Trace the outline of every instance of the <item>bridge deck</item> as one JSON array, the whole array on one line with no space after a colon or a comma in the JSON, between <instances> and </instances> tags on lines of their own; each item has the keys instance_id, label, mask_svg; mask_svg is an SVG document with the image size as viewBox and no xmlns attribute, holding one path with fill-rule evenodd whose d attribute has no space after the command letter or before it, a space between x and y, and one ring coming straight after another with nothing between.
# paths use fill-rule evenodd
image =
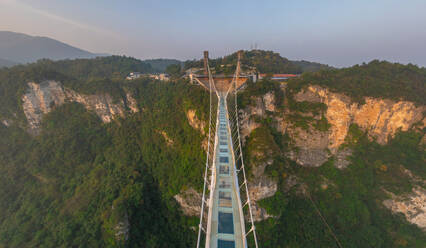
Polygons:
<instances>
[{"instance_id":1,"label":"bridge deck","mask_svg":"<svg viewBox=\"0 0 426 248\"><path fill-rule=\"evenodd\" d=\"M215 248L244 248L246 245L244 233L244 217L242 210L235 164L235 159L233 151L229 121L224 94L219 93L219 106L218 125L216 133L216 146L214 158L214 189L212 193L213 200L209 215L210 234L208 238L206 247Z\"/></svg>"}]
</instances>

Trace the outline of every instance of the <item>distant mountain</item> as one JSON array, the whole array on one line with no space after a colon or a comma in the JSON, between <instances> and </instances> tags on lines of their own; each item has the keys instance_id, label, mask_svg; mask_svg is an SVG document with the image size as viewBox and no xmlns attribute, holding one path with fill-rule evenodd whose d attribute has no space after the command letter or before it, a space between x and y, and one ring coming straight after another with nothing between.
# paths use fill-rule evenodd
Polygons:
<instances>
[{"instance_id":1,"label":"distant mountain","mask_svg":"<svg viewBox=\"0 0 426 248\"><path fill-rule=\"evenodd\" d=\"M153 69L159 72L164 72L169 65L176 64L183 64L183 62L175 59L164 59L160 58L162 59L149 59L142 61L149 64L150 64Z\"/></svg>"},{"instance_id":2,"label":"distant mountain","mask_svg":"<svg viewBox=\"0 0 426 248\"><path fill-rule=\"evenodd\" d=\"M39 59L46 58L54 60L81 58L93 58L99 56L101 56L69 45L53 39L45 37L31 36L25 34L6 31L0 31L0 57L4 60L14 61L17 63L25 63L34 62Z\"/></svg>"},{"instance_id":3,"label":"distant mountain","mask_svg":"<svg viewBox=\"0 0 426 248\"><path fill-rule=\"evenodd\" d=\"M19 64L13 61L0 58L0 68L3 67L9 67Z\"/></svg>"}]
</instances>

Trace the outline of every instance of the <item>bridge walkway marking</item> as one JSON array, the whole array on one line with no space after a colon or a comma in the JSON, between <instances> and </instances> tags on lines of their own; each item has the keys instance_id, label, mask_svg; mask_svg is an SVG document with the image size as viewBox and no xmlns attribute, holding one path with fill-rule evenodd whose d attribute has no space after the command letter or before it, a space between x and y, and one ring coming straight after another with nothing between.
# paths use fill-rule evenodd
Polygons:
<instances>
[{"instance_id":1,"label":"bridge walkway marking","mask_svg":"<svg viewBox=\"0 0 426 248\"><path fill-rule=\"evenodd\" d=\"M219 96L218 127L216 131L216 152L214 157L215 183L213 195L213 203L210 225L210 241L209 248L244 248L246 243L244 232L244 216L241 212L242 209L236 172L235 162L230 131L230 127L224 93L218 93Z\"/></svg>"}]
</instances>

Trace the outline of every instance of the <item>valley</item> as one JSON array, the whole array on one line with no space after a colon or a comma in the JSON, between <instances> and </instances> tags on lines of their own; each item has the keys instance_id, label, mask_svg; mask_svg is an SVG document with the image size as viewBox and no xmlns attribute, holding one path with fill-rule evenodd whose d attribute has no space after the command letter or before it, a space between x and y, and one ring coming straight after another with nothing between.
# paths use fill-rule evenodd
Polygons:
<instances>
[{"instance_id":1,"label":"valley","mask_svg":"<svg viewBox=\"0 0 426 248\"><path fill-rule=\"evenodd\" d=\"M209 91L183 77L188 68L202 68L202 60L188 61L169 82L146 78L124 80L130 72L155 73L148 63L128 57L109 56L100 58L52 61L44 60L35 63L0 69L0 212L0 247L195 247L201 202L209 110ZM262 69L262 73L299 73L298 77L282 81L275 81L268 77L256 82L248 81L238 94L238 101L241 139L259 247L387 247L424 247L426 243L425 208L425 95L426 69L421 67L378 61L342 69L326 68L305 72L297 65L275 53L258 50L243 52L242 70ZM228 73L222 65L231 64L228 72L235 71L236 54L210 60L216 73ZM248 239L249 247L253 246L254 240Z\"/></svg>"}]
</instances>

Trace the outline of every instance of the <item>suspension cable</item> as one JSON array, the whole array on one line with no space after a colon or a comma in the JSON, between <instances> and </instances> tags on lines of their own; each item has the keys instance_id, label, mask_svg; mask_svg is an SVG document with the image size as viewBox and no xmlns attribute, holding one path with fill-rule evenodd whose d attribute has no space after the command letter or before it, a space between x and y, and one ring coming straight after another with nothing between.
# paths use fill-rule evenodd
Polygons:
<instances>
[{"instance_id":1,"label":"suspension cable","mask_svg":"<svg viewBox=\"0 0 426 248\"><path fill-rule=\"evenodd\" d=\"M208 68L209 82L209 124L208 141L206 155L206 162L204 175L203 192L202 197L202 201L200 215L200 219L198 235L197 242L197 248L201 247L200 246L201 238L201 232L203 231L202 224L203 224L204 210L206 199L205 199L208 176L210 156L210 149L212 129L212 95L213 87L216 92L216 90L213 81L211 72L209 67L206 68ZM208 66L208 62L207 65Z\"/></svg>"},{"instance_id":2,"label":"suspension cable","mask_svg":"<svg viewBox=\"0 0 426 248\"><path fill-rule=\"evenodd\" d=\"M258 248L258 245L256 231L254 223L251 203L246 175L245 171L244 160L241 147L242 148L240 131L238 113L238 105L237 92L238 90L237 85L239 77L240 69L240 53L238 53L238 57L236 70L231 85L228 89L226 96L232 91L231 95L234 94L234 103L235 111L234 109L235 117L231 121L235 122L234 124L236 127L238 144L239 148L239 156L241 163L240 169L243 173L243 182L246 193L247 201L249 212L251 228L247 235L252 231L255 243L255 247Z\"/></svg>"}]
</instances>

